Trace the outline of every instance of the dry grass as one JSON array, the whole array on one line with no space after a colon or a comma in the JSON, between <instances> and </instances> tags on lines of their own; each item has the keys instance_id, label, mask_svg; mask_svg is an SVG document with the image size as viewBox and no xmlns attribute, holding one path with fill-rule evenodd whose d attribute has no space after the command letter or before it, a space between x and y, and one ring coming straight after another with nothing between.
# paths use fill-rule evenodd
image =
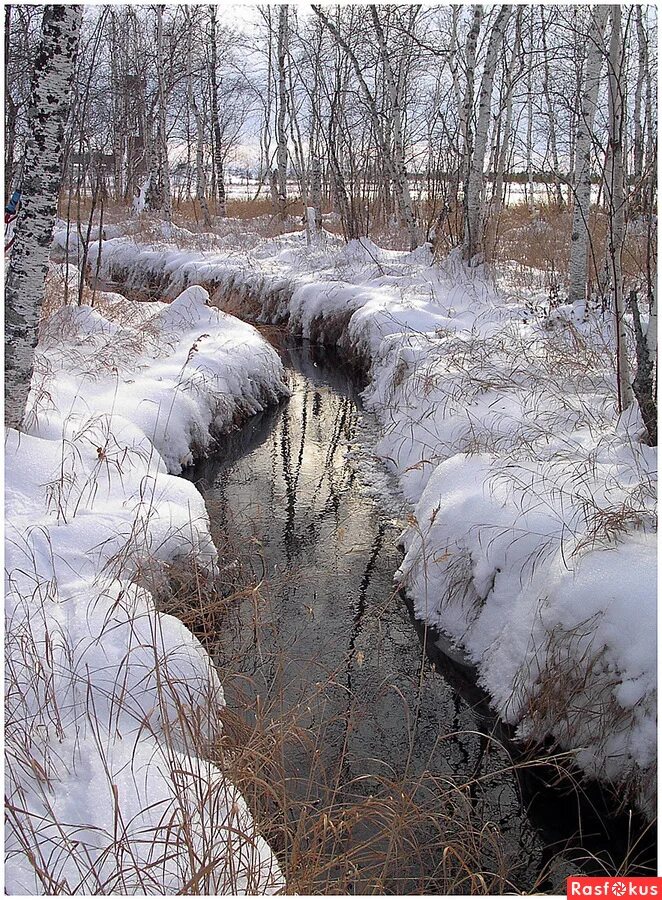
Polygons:
<instances>
[{"instance_id":1,"label":"dry grass","mask_svg":"<svg viewBox=\"0 0 662 900\"><path fill-rule=\"evenodd\" d=\"M180 616L200 638L216 661L231 704L222 711L223 735L213 757L245 796L261 832L277 852L287 883L287 892L301 894L465 893L492 894L515 889L498 828L483 823L472 799L475 782L458 783L427 770L416 776L386 777L366 774L375 768L366 759L365 774L349 775L347 746L343 743L335 757L328 749L340 731L349 735L365 713L352 702L354 720L331 710L343 673L330 672L326 678L311 680L304 695L294 702L284 696L286 659L270 658L269 584L258 580L241 563L242 554L230 532L216 532L215 539L221 551L221 587L202 598L199 579L191 576L191 567L184 564L171 581L177 590L162 601L163 608ZM233 649L232 636L248 616L256 648L264 647L274 681L265 685L252 672L252 661L243 658L239 641ZM351 767L354 772L362 765L353 757Z\"/></svg>"},{"instance_id":2,"label":"dry grass","mask_svg":"<svg viewBox=\"0 0 662 900\"><path fill-rule=\"evenodd\" d=\"M273 650L273 620L269 597L276 583L256 576L245 563L245 551L226 525L214 534L221 558L222 586L212 597L201 600L199 584L186 564L173 582L177 590L164 608L182 618L199 636L218 665L230 704L222 713L223 737L215 749L220 767L229 774L247 800L261 832L276 851L291 894L502 894L523 889L515 872L519 862L498 826L485 819L478 797L502 776L554 766L556 776L579 796L584 788L572 769L573 753L537 756L535 749L514 763L500 745L506 760L502 769L462 778L440 774L433 766L392 776L376 775L372 759L359 760L346 740L371 714L355 697L341 714L334 700L347 687L341 670L311 675L305 692L295 698L288 692L288 658ZM546 879L556 863L552 858L543 868L534 891L551 890ZM250 634L254 650L247 652L241 647ZM416 717L410 708L401 714L413 722ZM438 745L459 735L439 735ZM212 503L209 510L213 522L218 517ZM262 660L263 670L255 671L256 659ZM300 652L294 645L290 655L296 659ZM488 744L496 743L494 736L484 736ZM639 859L633 849L632 864ZM338 744L338 733L347 737ZM259 546L250 552L259 555Z\"/></svg>"},{"instance_id":3,"label":"dry grass","mask_svg":"<svg viewBox=\"0 0 662 900\"><path fill-rule=\"evenodd\" d=\"M537 204L532 212L524 202L506 207L501 213L497 223L488 223L488 230L496 234L496 245L488 248L488 258L497 268L504 265L515 266L518 277L526 287L540 287L542 275L544 288L562 292L562 286L567 283L573 213L567 207L561 208L553 204ZM627 282L634 284L646 279L648 236L645 230L634 223L627 231L623 257L623 272ZM608 217L603 210L593 207L590 214L589 292L599 294L598 276L604 265L608 232ZM657 262L653 259L653 268Z\"/></svg>"}]
</instances>

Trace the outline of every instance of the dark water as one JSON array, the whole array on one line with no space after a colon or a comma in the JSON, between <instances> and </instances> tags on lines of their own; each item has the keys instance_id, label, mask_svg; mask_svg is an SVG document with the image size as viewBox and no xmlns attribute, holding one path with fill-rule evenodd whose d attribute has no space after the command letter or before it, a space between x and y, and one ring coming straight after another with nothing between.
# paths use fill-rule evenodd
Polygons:
<instances>
[{"instance_id":1,"label":"dark water","mask_svg":"<svg viewBox=\"0 0 662 900\"><path fill-rule=\"evenodd\" d=\"M477 892L482 885L456 881L449 886L447 866L439 866L445 844L459 837L493 893L513 890L564 891L562 877L578 869L581 857L601 851L606 869L590 861L586 871L615 872L634 842L622 820L606 834L598 801L581 801L552 785L554 769L514 767L509 736L499 729L471 673L452 665L437 646L437 636L414 621L404 601L393 589L393 575L402 560L396 543L402 524L393 503L375 499L374 485L387 479L368 451L376 424L362 410L356 382L332 353L304 344L283 350L293 395L288 402L249 421L223 443L222 452L189 473L203 493L219 535L228 584L241 594L230 603L214 649L221 667L236 674L223 678L229 707L240 709L248 722L254 714L295 722L299 737L287 742L280 769L295 821L318 803L343 812L371 796L382 799L406 784L425 810L444 810L447 835L436 825L420 824L410 853L403 843L375 864L357 852L357 872L340 886L346 892L422 893ZM348 826L327 852L350 854L369 838L381 853L391 825L371 822ZM584 817L582 840L575 837L578 809ZM335 876L332 865L319 885L321 893ZM642 859L643 848L637 847L627 865Z\"/></svg>"}]
</instances>

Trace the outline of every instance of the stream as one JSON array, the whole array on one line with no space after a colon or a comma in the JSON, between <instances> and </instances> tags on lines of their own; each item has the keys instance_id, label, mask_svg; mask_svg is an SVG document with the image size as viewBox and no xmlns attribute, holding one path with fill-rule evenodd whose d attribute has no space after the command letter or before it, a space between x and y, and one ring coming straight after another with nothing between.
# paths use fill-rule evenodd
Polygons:
<instances>
[{"instance_id":1,"label":"stream","mask_svg":"<svg viewBox=\"0 0 662 900\"><path fill-rule=\"evenodd\" d=\"M301 839L308 851L317 839L324 864L305 884L306 892L387 893L565 892L563 878L581 868L588 874L614 873L626 858L631 875L655 871L652 838L628 855L631 824L623 815L605 824L600 790L581 797L557 784L553 766L523 767L521 753L495 719L471 671L454 665L440 649L439 636L414 620L406 603L393 587L393 576L402 558L396 543L406 515L388 474L370 452L378 434L376 421L361 405L359 384L332 350L287 339L280 348L293 392L290 400L255 417L223 441L219 453L187 472L206 499L228 585L228 607L212 651L221 670L228 706L247 722L291 723L290 733L279 746L278 771L287 795L288 837L268 836L281 855L292 854L292 834L312 826L314 810L328 809L329 827ZM469 880L446 847L458 841L470 870L483 872L484 882ZM411 813L413 796L421 816Z\"/></svg>"}]
</instances>

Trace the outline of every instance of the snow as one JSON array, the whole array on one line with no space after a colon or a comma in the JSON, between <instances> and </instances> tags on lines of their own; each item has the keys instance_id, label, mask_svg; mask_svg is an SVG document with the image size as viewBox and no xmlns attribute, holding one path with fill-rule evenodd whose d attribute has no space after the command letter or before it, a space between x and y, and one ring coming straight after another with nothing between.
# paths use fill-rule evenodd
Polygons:
<instances>
[{"instance_id":1,"label":"snow","mask_svg":"<svg viewBox=\"0 0 662 900\"><path fill-rule=\"evenodd\" d=\"M8 805L6 887L9 894L62 893L180 893L198 877L199 893L272 893L284 886L277 861L256 830L243 798L213 761L217 755L223 694L216 670L200 643L177 618L160 611L158 597L167 584L167 568L179 564L197 573L202 589L213 580L218 565L204 502L192 484L172 474L213 447L213 437L286 393L281 362L255 329L209 306L204 289L192 287L171 303L130 304L118 295L100 294L97 307L65 307L48 318L39 343L26 434L8 429L5 444L6 526L6 736Z\"/></svg>"},{"instance_id":2,"label":"snow","mask_svg":"<svg viewBox=\"0 0 662 900\"><path fill-rule=\"evenodd\" d=\"M364 400L379 416L384 432L376 448L397 479L411 512L401 540L406 553L398 578L412 596L418 615L440 627L476 666L498 712L524 734L541 738L551 733L589 775L622 783L648 813L654 813L655 695L656 648L655 453L643 443L643 426L635 408L619 419L615 406L616 390L610 321L563 305L555 309L544 294L516 286L505 274L498 287L480 267L467 273L456 253L434 265L427 244L412 253L383 250L366 238L344 245L330 233L320 245L307 247L301 232L240 244L241 223L225 234L209 252L119 238L103 242L101 267L104 277L137 285L158 284L171 297L191 283L203 284L219 298L253 311L263 321L287 323L294 333L333 344L370 373Z\"/></svg>"}]
</instances>

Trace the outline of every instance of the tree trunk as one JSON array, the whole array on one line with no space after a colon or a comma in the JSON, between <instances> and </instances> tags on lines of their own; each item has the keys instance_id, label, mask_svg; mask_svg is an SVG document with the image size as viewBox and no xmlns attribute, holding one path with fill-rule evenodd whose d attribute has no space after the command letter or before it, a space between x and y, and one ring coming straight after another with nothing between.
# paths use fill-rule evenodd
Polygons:
<instances>
[{"instance_id":1,"label":"tree trunk","mask_svg":"<svg viewBox=\"0 0 662 900\"><path fill-rule=\"evenodd\" d=\"M407 221L406 207L408 192L408 182L405 171L397 172L394 157L386 138L381 116L374 96L367 84L364 75L364 70L352 49L340 33L338 29L329 19L319 6L312 5L311 8L334 38L338 45L344 52L355 73L362 94L370 112L372 126L385 170L385 174L390 180L396 189L396 196L403 219ZM414 225L414 229L409 232L411 236L417 234L410 203L410 219ZM417 237L410 241L411 249L415 249Z\"/></svg>"},{"instance_id":2,"label":"tree trunk","mask_svg":"<svg viewBox=\"0 0 662 900\"><path fill-rule=\"evenodd\" d=\"M16 136L17 109L9 87L8 64L10 53L11 13L12 7L8 4L5 8L5 130L5 202L11 198L14 172L14 159Z\"/></svg>"},{"instance_id":3,"label":"tree trunk","mask_svg":"<svg viewBox=\"0 0 662 900\"><path fill-rule=\"evenodd\" d=\"M166 63L163 36L163 11L164 7L159 5L156 9L157 23L157 37L156 58L158 87L157 110L157 130L150 174L150 181L146 197L146 205L150 210L160 213L168 224L172 222L172 206L167 139L165 70Z\"/></svg>"},{"instance_id":4,"label":"tree trunk","mask_svg":"<svg viewBox=\"0 0 662 900\"><path fill-rule=\"evenodd\" d=\"M498 14L490 35L481 84L475 144L471 157L465 195L465 229L462 253L463 259L467 262L482 255L483 244L484 211L483 207L484 167L489 125L491 116L491 103L493 83L499 52L504 40L505 32L511 13L511 5L503 5Z\"/></svg>"},{"instance_id":5,"label":"tree trunk","mask_svg":"<svg viewBox=\"0 0 662 900\"><path fill-rule=\"evenodd\" d=\"M312 241L318 241L322 233L322 171L320 161L318 157L313 157L311 164L311 203L312 215L309 224Z\"/></svg>"},{"instance_id":6,"label":"tree trunk","mask_svg":"<svg viewBox=\"0 0 662 900\"><path fill-rule=\"evenodd\" d=\"M284 4L279 7L277 51L278 81L277 145L278 212L281 219L285 219L287 214L287 163L288 159L287 138L285 123L287 107L286 67L285 63L286 59L288 42L288 6Z\"/></svg>"},{"instance_id":7,"label":"tree trunk","mask_svg":"<svg viewBox=\"0 0 662 900\"><path fill-rule=\"evenodd\" d=\"M549 60L546 36L546 27L545 8L540 6L542 46L543 50L543 90L546 102L549 125L549 138L551 158L554 180L554 195L557 205L562 209L565 205L561 186L556 131L556 122L550 87L550 75Z\"/></svg>"},{"instance_id":8,"label":"tree trunk","mask_svg":"<svg viewBox=\"0 0 662 900\"><path fill-rule=\"evenodd\" d=\"M643 331L636 290L632 290L629 296L629 305L632 313L636 344L637 373L632 384L633 391L638 403L644 424L648 433L649 445L657 446L656 363L657 335L657 294L655 293L646 333Z\"/></svg>"},{"instance_id":9,"label":"tree trunk","mask_svg":"<svg viewBox=\"0 0 662 900\"><path fill-rule=\"evenodd\" d=\"M467 35L465 49L466 82L464 95L459 117L460 123L460 134L462 141L463 152L462 169L462 181L464 193L465 219L467 212L466 206L468 181L473 153L473 140L472 117L474 101L474 91L477 45L483 14L482 4L473 6L472 20Z\"/></svg>"},{"instance_id":10,"label":"tree trunk","mask_svg":"<svg viewBox=\"0 0 662 900\"><path fill-rule=\"evenodd\" d=\"M196 129L196 185L195 196L203 216L204 225L209 228L212 223L205 192L204 151L205 124L203 115L196 101L193 80L192 66L193 54L192 40L193 34L193 24L190 14L191 9L187 8L187 16L189 32L187 67L188 97L189 105L195 121Z\"/></svg>"},{"instance_id":11,"label":"tree trunk","mask_svg":"<svg viewBox=\"0 0 662 900\"><path fill-rule=\"evenodd\" d=\"M505 77L506 107L502 138L497 156L494 187L489 214L488 231L486 242L488 252L496 253L496 247L500 214L503 208L504 200L504 177L509 156L512 127L513 101L513 88L515 77L515 67L519 56L520 62L520 75L524 65L524 57L521 36L521 25L524 6L517 7L512 53Z\"/></svg>"},{"instance_id":12,"label":"tree trunk","mask_svg":"<svg viewBox=\"0 0 662 900\"><path fill-rule=\"evenodd\" d=\"M377 37L384 68L389 95L391 118L390 123L393 140L393 177L394 187L400 210L409 236L410 250L414 250L422 241L413 211L405 162L404 149L404 141L401 104L402 100L401 93L397 85L390 57L376 7L371 5L370 10ZM413 31L413 23L410 23L410 31ZM406 64L403 59L402 66Z\"/></svg>"},{"instance_id":13,"label":"tree trunk","mask_svg":"<svg viewBox=\"0 0 662 900\"><path fill-rule=\"evenodd\" d=\"M532 61L533 51L533 10L530 11L529 34L529 63L527 73L527 122L526 145L526 166L527 176L526 197L527 207L530 214L533 214L534 206L533 157L533 65Z\"/></svg>"},{"instance_id":14,"label":"tree trunk","mask_svg":"<svg viewBox=\"0 0 662 900\"><path fill-rule=\"evenodd\" d=\"M625 310L622 262L622 255L625 236L625 207L623 161L623 55L621 20L621 7L614 4L611 8L612 25L608 61L609 109L609 158L605 181L605 196L608 201L609 219L609 230L608 239L611 281L613 289L616 341L619 412L627 409L633 401L633 396L629 369L625 323Z\"/></svg>"},{"instance_id":15,"label":"tree trunk","mask_svg":"<svg viewBox=\"0 0 662 900\"><path fill-rule=\"evenodd\" d=\"M645 195L643 183L644 159L644 128L642 124L642 95L648 72L648 46L643 21L642 6L635 6L638 47L638 68L634 99L634 133L633 162L634 188L632 206L639 212L644 206L643 199ZM646 109L646 119L651 112Z\"/></svg>"},{"instance_id":16,"label":"tree trunk","mask_svg":"<svg viewBox=\"0 0 662 900\"><path fill-rule=\"evenodd\" d=\"M5 332L6 424L18 428L24 418L33 370L34 350L38 340L39 319L45 291L45 283L62 172L62 151L65 131L70 109L71 93L82 18L82 7L71 5L47 5L44 9L41 41L35 61L29 112L28 131L22 182L23 194L6 282L5 305L6 328Z\"/></svg>"},{"instance_id":17,"label":"tree trunk","mask_svg":"<svg viewBox=\"0 0 662 900\"><path fill-rule=\"evenodd\" d=\"M575 143L574 186L574 203L569 276L569 302L580 303L586 300L588 272L589 220L591 183L591 158L592 136L603 56L603 37L609 9L606 5L591 8L591 21L580 112L578 118Z\"/></svg>"},{"instance_id":18,"label":"tree trunk","mask_svg":"<svg viewBox=\"0 0 662 900\"><path fill-rule=\"evenodd\" d=\"M216 185L218 201L218 214L222 217L227 216L227 201L224 180L224 167L222 147L222 138L219 115L217 72L216 5L210 5L211 19L211 88L212 92L211 113L214 142L214 165L216 173Z\"/></svg>"}]
</instances>

